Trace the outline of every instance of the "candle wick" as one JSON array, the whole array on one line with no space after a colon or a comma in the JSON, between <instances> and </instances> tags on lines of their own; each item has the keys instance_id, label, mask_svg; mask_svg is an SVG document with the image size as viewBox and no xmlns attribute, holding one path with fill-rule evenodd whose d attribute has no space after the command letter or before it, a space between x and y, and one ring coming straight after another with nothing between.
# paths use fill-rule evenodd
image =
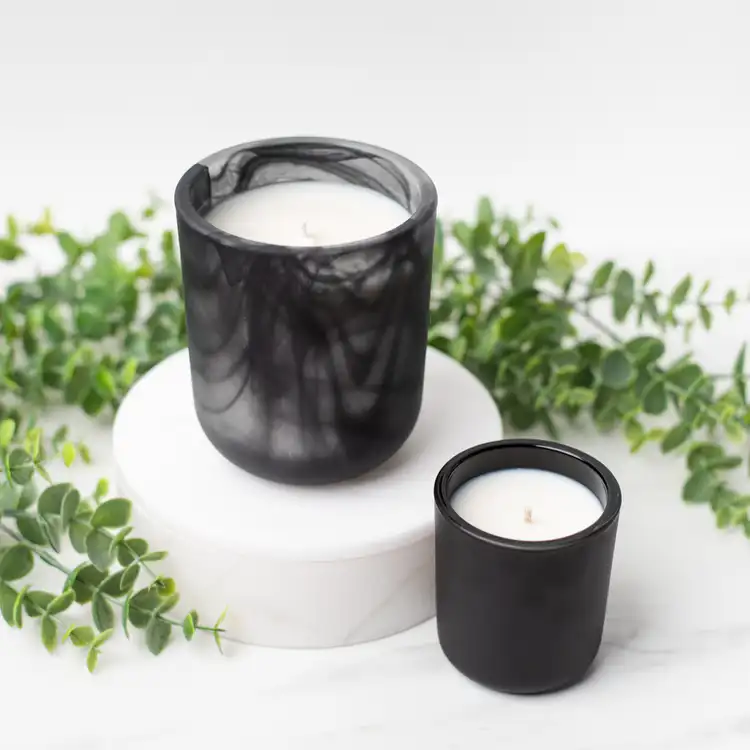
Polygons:
<instances>
[{"instance_id":1,"label":"candle wick","mask_svg":"<svg viewBox=\"0 0 750 750\"><path fill-rule=\"evenodd\" d=\"M524 522L527 523L532 523L533 521L532 514L532 510L529 506L524 509Z\"/></svg>"},{"instance_id":2,"label":"candle wick","mask_svg":"<svg viewBox=\"0 0 750 750\"><path fill-rule=\"evenodd\" d=\"M314 235L310 234L307 227L307 222L304 222L302 226L303 234L309 239L315 239Z\"/></svg>"}]
</instances>

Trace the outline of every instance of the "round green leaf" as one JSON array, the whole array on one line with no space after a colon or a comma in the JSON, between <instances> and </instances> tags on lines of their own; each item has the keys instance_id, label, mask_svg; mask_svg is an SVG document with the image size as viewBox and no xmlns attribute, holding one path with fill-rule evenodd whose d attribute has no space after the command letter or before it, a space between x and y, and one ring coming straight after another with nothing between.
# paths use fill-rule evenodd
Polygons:
<instances>
[{"instance_id":1,"label":"round green leaf","mask_svg":"<svg viewBox=\"0 0 750 750\"><path fill-rule=\"evenodd\" d=\"M123 541L117 545L117 554L118 562L123 566L128 566L138 558L146 554L149 548L147 543L144 539L136 538L132 538Z\"/></svg>"},{"instance_id":2,"label":"round green leaf","mask_svg":"<svg viewBox=\"0 0 750 750\"><path fill-rule=\"evenodd\" d=\"M150 652L155 655L159 655L167 646L171 635L171 625L163 620L156 617L151 620L146 630L146 640L147 646Z\"/></svg>"},{"instance_id":3,"label":"round green leaf","mask_svg":"<svg viewBox=\"0 0 750 750\"><path fill-rule=\"evenodd\" d=\"M57 637L58 630L56 622L52 617L46 615L42 618L41 625L41 638L45 647L50 653L54 652L58 644Z\"/></svg>"},{"instance_id":4,"label":"round green leaf","mask_svg":"<svg viewBox=\"0 0 750 750\"><path fill-rule=\"evenodd\" d=\"M34 462L30 455L24 450L20 448L14 448L8 457L8 466L12 481L17 484L23 485L31 481L35 470Z\"/></svg>"},{"instance_id":5,"label":"round green leaf","mask_svg":"<svg viewBox=\"0 0 750 750\"><path fill-rule=\"evenodd\" d=\"M29 574L33 568L34 560L32 551L26 545L18 544L7 549L0 560L0 579L7 581L12 581L20 579Z\"/></svg>"},{"instance_id":6,"label":"round green leaf","mask_svg":"<svg viewBox=\"0 0 750 750\"><path fill-rule=\"evenodd\" d=\"M691 475L684 485L682 495L685 502L694 503L705 503L710 502L716 483L714 475L709 471L704 469L700 469Z\"/></svg>"},{"instance_id":7,"label":"round green leaf","mask_svg":"<svg viewBox=\"0 0 750 750\"><path fill-rule=\"evenodd\" d=\"M662 453L667 453L675 449L687 441L691 433L691 426L683 423L676 426L667 432L662 441L661 446Z\"/></svg>"},{"instance_id":8,"label":"round green leaf","mask_svg":"<svg viewBox=\"0 0 750 750\"><path fill-rule=\"evenodd\" d=\"M120 528L128 524L131 516L132 503L129 500L121 498L115 498L103 502L95 511L91 521L92 528Z\"/></svg>"},{"instance_id":9,"label":"round green leaf","mask_svg":"<svg viewBox=\"0 0 750 750\"><path fill-rule=\"evenodd\" d=\"M631 383L635 376L635 370L627 355L622 350L612 350L605 355L601 365L601 378L604 385L610 388L618 390L626 388Z\"/></svg>"},{"instance_id":10,"label":"round green leaf","mask_svg":"<svg viewBox=\"0 0 750 750\"><path fill-rule=\"evenodd\" d=\"M89 651L87 655L86 665L89 672L92 673L94 672L97 666L98 662L98 657L100 652L95 648L92 647Z\"/></svg>"},{"instance_id":11,"label":"round green leaf","mask_svg":"<svg viewBox=\"0 0 750 750\"><path fill-rule=\"evenodd\" d=\"M75 602L75 593L71 588L58 596L48 605L47 610L48 614L55 615L65 611Z\"/></svg>"},{"instance_id":12,"label":"round green leaf","mask_svg":"<svg viewBox=\"0 0 750 750\"><path fill-rule=\"evenodd\" d=\"M642 397L642 406L644 413L652 415L658 415L663 413L668 407L668 396L666 388L664 384L661 380L656 380L644 389Z\"/></svg>"},{"instance_id":13,"label":"round green leaf","mask_svg":"<svg viewBox=\"0 0 750 750\"><path fill-rule=\"evenodd\" d=\"M92 615L95 627L101 632L112 629L115 623L115 615L112 607L105 597L99 593L95 593L92 599Z\"/></svg>"},{"instance_id":14,"label":"round green leaf","mask_svg":"<svg viewBox=\"0 0 750 750\"><path fill-rule=\"evenodd\" d=\"M95 640L95 631L89 626L71 626L62 638L63 642L69 638L72 644L77 647L84 647L89 645Z\"/></svg>"},{"instance_id":15,"label":"round green leaf","mask_svg":"<svg viewBox=\"0 0 750 750\"><path fill-rule=\"evenodd\" d=\"M114 559L114 547L112 538L107 533L97 529L93 529L86 538L86 553L93 564L101 571L107 571Z\"/></svg>"}]
</instances>

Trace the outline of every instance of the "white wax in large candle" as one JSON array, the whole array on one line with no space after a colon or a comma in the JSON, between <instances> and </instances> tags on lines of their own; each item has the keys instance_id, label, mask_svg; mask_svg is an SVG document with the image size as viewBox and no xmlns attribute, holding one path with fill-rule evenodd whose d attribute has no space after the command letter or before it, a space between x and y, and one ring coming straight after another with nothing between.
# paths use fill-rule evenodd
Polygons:
<instances>
[{"instance_id":1,"label":"white wax in large candle","mask_svg":"<svg viewBox=\"0 0 750 750\"><path fill-rule=\"evenodd\" d=\"M598 499L588 488L569 478L552 472L534 469L508 469L480 475L458 488L452 499L452 506L456 513L472 525L493 535L515 540L538 541L561 538L578 532L591 525L601 516L603 509Z\"/></svg>"},{"instance_id":2,"label":"white wax in large candle","mask_svg":"<svg viewBox=\"0 0 750 750\"><path fill-rule=\"evenodd\" d=\"M309 181L280 183L246 191L230 197L213 208L206 217L214 226L236 236L264 243L294 246L310 246L347 243L379 235L404 223L411 215L400 204L373 190L349 184Z\"/></svg>"}]
</instances>

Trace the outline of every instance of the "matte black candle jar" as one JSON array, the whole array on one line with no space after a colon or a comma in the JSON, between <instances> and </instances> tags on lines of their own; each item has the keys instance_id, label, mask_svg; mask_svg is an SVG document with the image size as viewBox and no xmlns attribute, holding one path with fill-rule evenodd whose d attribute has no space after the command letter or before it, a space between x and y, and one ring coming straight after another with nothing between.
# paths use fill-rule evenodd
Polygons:
<instances>
[{"instance_id":1,"label":"matte black candle jar","mask_svg":"<svg viewBox=\"0 0 750 750\"><path fill-rule=\"evenodd\" d=\"M187 320L188 344L195 409L205 435L226 458L254 475L289 484L324 484L357 477L389 459L411 434L421 407L426 350L437 195L432 181L419 167L397 154L366 144L319 138L283 138L239 145L216 153L190 168L177 185L175 196ZM372 189L397 202L410 213L404 223L380 235L345 244L310 247L273 245L240 238L214 227L204 216L218 203L238 193L280 183L312 180L351 184Z\"/></svg>"},{"instance_id":2,"label":"matte black candle jar","mask_svg":"<svg viewBox=\"0 0 750 750\"><path fill-rule=\"evenodd\" d=\"M436 518L436 597L438 638L444 654L459 671L476 682L504 692L526 694L548 692L574 684L584 677L600 648L621 499L621 490L613 474L597 460L571 447L547 441L518 439L498 441L473 447L451 459L439 472L435 486ZM457 489L475 477L500 470L519 468L542 469L573 479L591 490L603 506L602 515L589 527L573 535L547 541L521 541L497 537L469 524L452 509L451 499Z\"/></svg>"}]
</instances>

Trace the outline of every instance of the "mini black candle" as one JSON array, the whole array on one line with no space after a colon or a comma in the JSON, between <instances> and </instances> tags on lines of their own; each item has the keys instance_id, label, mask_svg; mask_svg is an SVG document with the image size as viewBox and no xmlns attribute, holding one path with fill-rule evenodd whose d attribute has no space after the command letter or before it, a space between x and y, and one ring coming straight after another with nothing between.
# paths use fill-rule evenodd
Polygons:
<instances>
[{"instance_id":1,"label":"mini black candle","mask_svg":"<svg viewBox=\"0 0 750 750\"><path fill-rule=\"evenodd\" d=\"M366 144L323 138L284 138L240 145L214 154L195 165L180 179L175 195L185 297L189 354L196 414L207 437L226 458L255 475L290 484L322 484L355 478L389 459L410 435L421 407L427 337L437 194L432 181L418 166L397 154Z\"/></svg>"},{"instance_id":2,"label":"mini black candle","mask_svg":"<svg viewBox=\"0 0 750 750\"><path fill-rule=\"evenodd\" d=\"M621 499L621 490L613 474L596 459L571 447L548 441L516 439L483 444L469 449L448 461L438 474L435 485L436 519L436 597L438 638L444 654L455 667L472 680L503 692L527 694L548 692L574 684L584 677L600 648ZM467 522L451 504L456 492L471 480L493 472L517 469L542 470L579 483L598 499L603 511L588 527L560 538L532 541L500 537ZM533 496L529 496L522 522L533 523ZM502 505L503 496L494 499Z\"/></svg>"}]
</instances>

